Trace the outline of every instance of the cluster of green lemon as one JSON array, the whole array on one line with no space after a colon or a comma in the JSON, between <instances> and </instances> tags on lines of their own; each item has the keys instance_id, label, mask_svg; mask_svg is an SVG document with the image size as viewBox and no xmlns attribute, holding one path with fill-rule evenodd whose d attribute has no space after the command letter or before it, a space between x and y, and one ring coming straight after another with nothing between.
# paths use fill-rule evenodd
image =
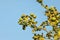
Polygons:
<instances>
[{"instance_id":1,"label":"cluster of green lemon","mask_svg":"<svg viewBox=\"0 0 60 40\"><path fill-rule=\"evenodd\" d=\"M23 26L22 28L23 28L23 30L25 30L27 26L30 26L31 28L33 28L32 32L34 33L34 36L33 37L34 40L45 40L45 37L43 37L43 35L40 35L40 34L35 34L36 31L40 31L43 30L47 32L46 37L48 37L49 40L52 36L54 40L59 40L60 39L60 25L59 25L60 24L60 12L57 11L56 7L54 7L52 6L52 7L48 7L48 6L43 4L43 0L37 0L37 2L39 2L41 4L41 6L43 6L46 9L45 14L47 16L48 20L45 21L41 23L39 26L36 26L37 23L37 21L34 20L36 19L36 15L32 13L29 16L24 14L22 15L19 20L18 23ZM52 29L52 31L49 32L47 31L45 26L52 26L53 29ZM53 36L52 34L54 34ZM55 32L53 33L53 32Z\"/></svg>"}]
</instances>

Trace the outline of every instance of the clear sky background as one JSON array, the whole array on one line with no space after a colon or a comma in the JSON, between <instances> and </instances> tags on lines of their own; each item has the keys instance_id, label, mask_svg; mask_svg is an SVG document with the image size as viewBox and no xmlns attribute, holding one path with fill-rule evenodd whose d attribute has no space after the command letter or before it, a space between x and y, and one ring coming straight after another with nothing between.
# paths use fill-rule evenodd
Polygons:
<instances>
[{"instance_id":1,"label":"clear sky background","mask_svg":"<svg viewBox=\"0 0 60 40\"><path fill-rule=\"evenodd\" d=\"M20 17L22 13L28 14L29 15L32 11L36 16L37 14L37 19L36 20L38 21L38 25L42 23L43 21L47 20L47 17L44 15L45 13L44 14L45 10L42 6L41 8L41 5L37 2L35 1L37 0L0 0L0 40L33 40L32 37L33 35L31 31L31 28L28 27L24 32L22 29L22 25L21 27L18 23L18 20ZM44 3L48 5L48 6L52 6L52 5L56 7L58 10L59 12L60 10L60 0L44 0ZM50 29L49 27L48 29Z\"/></svg>"}]
</instances>

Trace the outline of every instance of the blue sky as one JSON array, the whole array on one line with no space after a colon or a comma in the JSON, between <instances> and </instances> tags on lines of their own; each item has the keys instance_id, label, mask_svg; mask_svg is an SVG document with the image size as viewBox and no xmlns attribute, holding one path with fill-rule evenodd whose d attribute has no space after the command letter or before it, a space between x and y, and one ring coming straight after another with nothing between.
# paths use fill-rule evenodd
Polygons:
<instances>
[{"instance_id":1,"label":"blue sky","mask_svg":"<svg viewBox=\"0 0 60 40\"><path fill-rule=\"evenodd\" d=\"M20 17L22 13L28 14L29 15L32 11L36 16L37 14L37 19L36 19L38 22L37 26L38 25L40 24L44 21L48 19L47 18L44 14L45 10L43 7L42 8L40 4L35 1L37 0L0 0L0 40L33 40L32 37L33 35L31 31L31 28L27 28L24 32L22 29L22 25L21 27L18 23L18 20ZM44 0L44 3L47 4L49 5L47 6L52 6L52 5L56 7L58 10L59 11L60 11L60 7L59 9L60 5L59 2L60 4L60 0Z\"/></svg>"}]
</instances>

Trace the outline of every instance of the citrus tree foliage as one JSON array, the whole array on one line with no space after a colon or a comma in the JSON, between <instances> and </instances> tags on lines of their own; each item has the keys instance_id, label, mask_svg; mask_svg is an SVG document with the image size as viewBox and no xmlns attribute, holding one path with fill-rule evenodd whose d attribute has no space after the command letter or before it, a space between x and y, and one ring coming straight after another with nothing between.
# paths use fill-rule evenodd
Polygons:
<instances>
[{"instance_id":1,"label":"citrus tree foliage","mask_svg":"<svg viewBox=\"0 0 60 40\"><path fill-rule=\"evenodd\" d=\"M37 21L34 20L36 19L36 15L32 13L30 15L22 14L22 16L19 19L18 23L19 25L22 25L22 28L24 30L26 29L26 27L31 27L33 29L32 32L33 32L34 36L32 37L34 40L45 40L47 36L47 39L50 39L51 40L51 37L53 38L53 40L60 40L60 12L58 12L58 10L56 9L56 7L52 6L51 7L48 7L48 5L45 5L43 4L43 0L37 0L38 3L40 3L42 7L44 7L46 9L45 14L47 16L48 19L47 20L41 23L41 25L38 26L35 25L37 24ZM43 32L42 35L38 34L35 33L36 31L40 31L43 30L47 32L46 37L43 36ZM46 29L46 26L51 26L53 28L52 31L49 31L48 33ZM53 34L53 35L52 35Z\"/></svg>"}]
</instances>

